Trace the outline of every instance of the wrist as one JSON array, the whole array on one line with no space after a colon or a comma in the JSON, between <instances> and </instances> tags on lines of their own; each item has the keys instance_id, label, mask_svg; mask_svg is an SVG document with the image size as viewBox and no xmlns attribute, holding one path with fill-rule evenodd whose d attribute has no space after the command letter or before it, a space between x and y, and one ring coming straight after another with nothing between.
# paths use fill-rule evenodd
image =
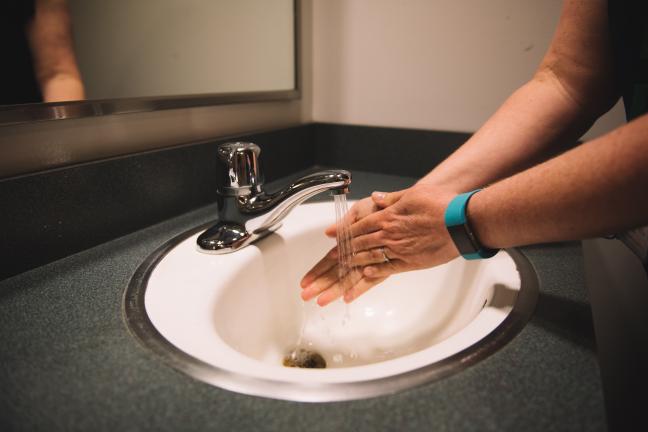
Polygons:
<instances>
[{"instance_id":1,"label":"wrist","mask_svg":"<svg viewBox=\"0 0 648 432\"><path fill-rule=\"evenodd\" d=\"M473 189L477 187L471 183L459 182L453 179L445 179L439 176L433 176L431 172L428 176L422 178L416 182L416 184L423 185L432 186L436 188L446 190L444 191L452 192L456 195L461 193L462 191L469 190Z\"/></svg>"},{"instance_id":2,"label":"wrist","mask_svg":"<svg viewBox=\"0 0 648 432\"><path fill-rule=\"evenodd\" d=\"M466 212L467 218L474 234L484 248L493 249L498 249L503 247L499 245L493 235L493 231L489 225L488 216L488 205L489 191L485 189L471 197L471 198L467 205Z\"/></svg>"},{"instance_id":3,"label":"wrist","mask_svg":"<svg viewBox=\"0 0 648 432\"><path fill-rule=\"evenodd\" d=\"M486 247L477 236L476 232L473 228L471 221L469 221L467 212L469 200L481 190L479 189L473 191L456 195L449 203L444 214L444 221L448 232L456 248L463 257L468 260L485 258L489 258L496 254L499 250Z\"/></svg>"}]
</instances>

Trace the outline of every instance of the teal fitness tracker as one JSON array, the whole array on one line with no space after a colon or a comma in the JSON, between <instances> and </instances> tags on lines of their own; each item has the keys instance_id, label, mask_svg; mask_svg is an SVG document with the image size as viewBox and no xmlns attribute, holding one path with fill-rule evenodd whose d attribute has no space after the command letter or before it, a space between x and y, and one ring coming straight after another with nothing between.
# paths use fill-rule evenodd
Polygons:
<instances>
[{"instance_id":1,"label":"teal fitness tracker","mask_svg":"<svg viewBox=\"0 0 648 432\"><path fill-rule=\"evenodd\" d=\"M488 249L481 246L468 222L466 215L467 204L471 197L481 189L476 190L458 195L451 200L445 212L444 218L446 227L456 247L461 255L468 260L487 258L494 256L499 251L495 249Z\"/></svg>"}]
</instances>

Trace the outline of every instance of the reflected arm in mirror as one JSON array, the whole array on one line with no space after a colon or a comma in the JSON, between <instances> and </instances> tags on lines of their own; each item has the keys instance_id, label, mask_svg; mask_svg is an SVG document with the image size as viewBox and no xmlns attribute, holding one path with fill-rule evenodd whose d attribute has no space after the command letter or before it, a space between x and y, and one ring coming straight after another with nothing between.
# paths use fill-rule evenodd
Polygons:
<instances>
[{"instance_id":1,"label":"reflected arm in mirror","mask_svg":"<svg viewBox=\"0 0 648 432\"><path fill-rule=\"evenodd\" d=\"M85 99L85 93L74 50L71 19L68 5L66 0L36 0L34 17L27 27L27 34L34 63L35 74L42 93L44 102L55 102L79 100Z\"/></svg>"}]
</instances>

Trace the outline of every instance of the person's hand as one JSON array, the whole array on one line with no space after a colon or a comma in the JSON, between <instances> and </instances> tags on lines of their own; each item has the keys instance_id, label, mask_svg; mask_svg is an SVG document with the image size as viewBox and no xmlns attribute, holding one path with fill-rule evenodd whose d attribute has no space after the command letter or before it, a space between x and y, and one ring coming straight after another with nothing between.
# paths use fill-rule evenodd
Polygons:
<instances>
[{"instance_id":1,"label":"person's hand","mask_svg":"<svg viewBox=\"0 0 648 432\"><path fill-rule=\"evenodd\" d=\"M350 272L346 280L338 281L337 268L337 248L331 251L302 279L302 299L308 300L318 295L318 304L324 306L344 294L344 301L350 302L391 275L400 272L430 267L444 263L456 257L458 253L445 227L444 220L444 212L449 202L457 193L426 184L418 184L408 189L388 194L376 193L372 194L373 207L365 199L356 205L363 203L356 212L350 215L351 221L352 246L355 254L352 260L352 265L360 267L360 271ZM327 235L334 235L336 230L332 227L326 230ZM345 290L344 286L351 287Z\"/></svg>"},{"instance_id":2,"label":"person's hand","mask_svg":"<svg viewBox=\"0 0 648 432\"><path fill-rule=\"evenodd\" d=\"M302 291L301 296L303 300L307 301L319 295L317 302L320 306L324 306L342 296L345 290L345 286L355 285L366 286L371 283L375 284L384 279L372 281L362 277L359 271L353 271L348 274L344 281L339 281L338 274L338 250L336 246L327 253L303 278L301 282ZM373 213L381 208L369 197L359 201L354 204L344 217L344 222L352 224ZM330 237L336 237L337 229L337 225L333 224L325 229L325 234Z\"/></svg>"},{"instance_id":3,"label":"person's hand","mask_svg":"<svg viewBox=\"0 0 648 432\"><path fill-rule=\"evenodd\" d=\"M363 266L362 275L367 278L385 278L396 273L427 268L443 264L458 256L459 254L445 226L444 215L449 202L456 196L457 192L421 182L404 191L385 195L373 194L372 199L381 210L358 221L351 226L353 250L356 254L353 262ZM376 260L379 255L384 259Z\"/></svg>"}]
</instances>

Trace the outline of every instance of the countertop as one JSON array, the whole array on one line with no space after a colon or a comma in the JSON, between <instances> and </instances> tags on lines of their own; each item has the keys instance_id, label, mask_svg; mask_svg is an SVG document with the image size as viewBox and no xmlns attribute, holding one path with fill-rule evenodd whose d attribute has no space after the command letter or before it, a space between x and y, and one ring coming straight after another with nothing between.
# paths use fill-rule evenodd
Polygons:
<instances>
[{"instance_id":1,"label":"countertop","mask_svg":"<svg viewBox=\"0 0 648 432\"><path fill-rule=\"evenodd\" d=\"M606 430L605 411L589 303L586 294L580 243L549 245L522 248L537 273L540 284L539 300L532 319L512 341L484 360L450 377L391 395L362 400L321 404L289 402L236 394L197 381L169 367L131 338L121 315L122 295L139 264L167 239L215 218L216 205L210 205L4 280L0 284L0 430L85 430L102 431L153 430L160 431L199 430L273 430L278 431L381 430ZM360 198L375 190L396 190L414 183L413 178L355 172L351 198Z\"/></svg>"}]
</instances>

